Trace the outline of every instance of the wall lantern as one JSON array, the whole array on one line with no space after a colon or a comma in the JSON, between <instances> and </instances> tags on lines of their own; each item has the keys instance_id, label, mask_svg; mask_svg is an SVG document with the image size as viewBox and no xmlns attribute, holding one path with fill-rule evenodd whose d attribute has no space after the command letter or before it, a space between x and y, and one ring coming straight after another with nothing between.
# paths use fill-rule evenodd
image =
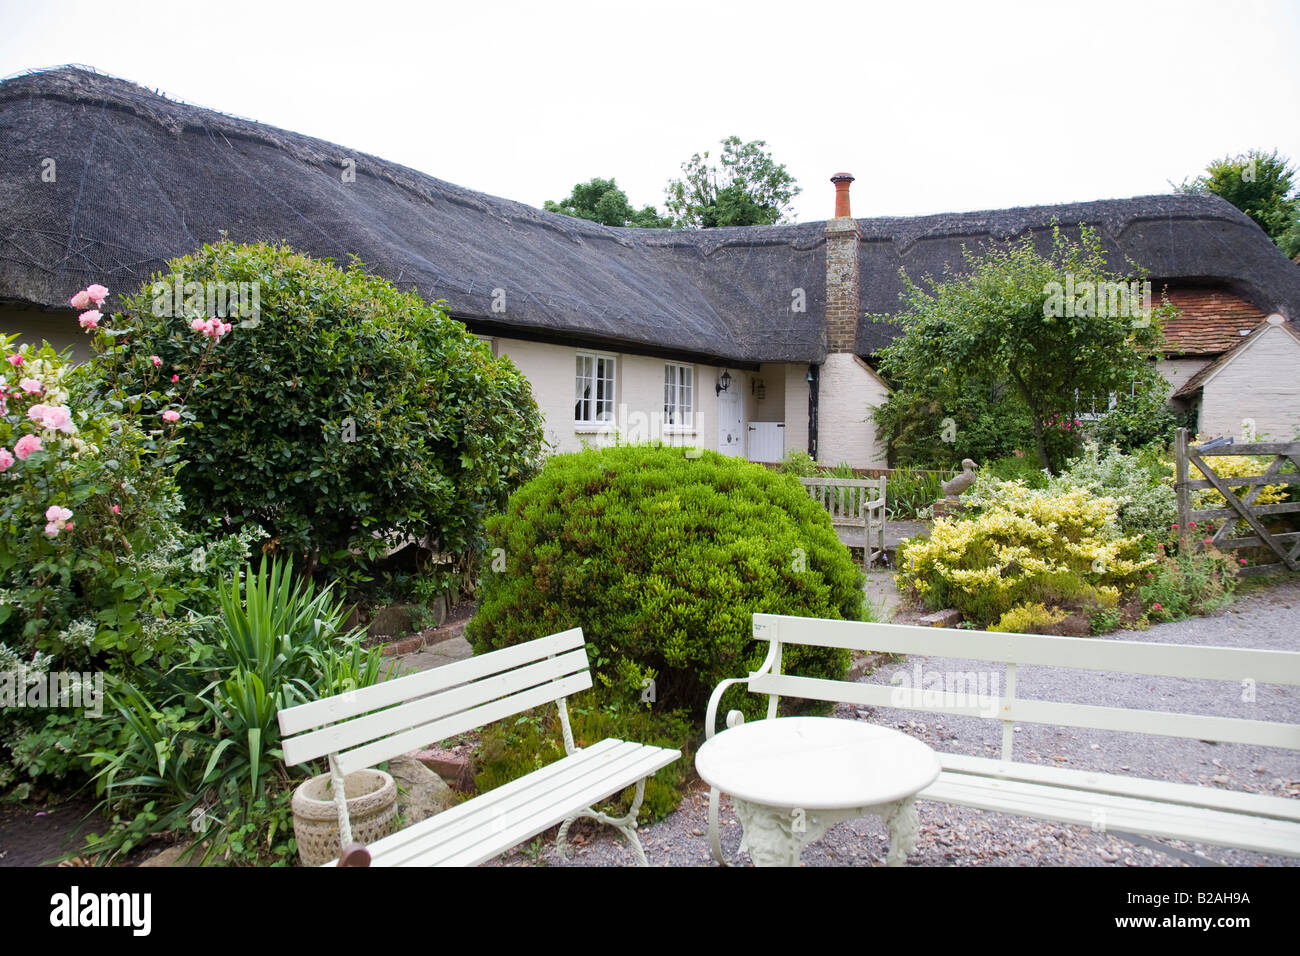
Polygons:
<instances>
[{"instance_id":1,"label":"wall lantern","mask_svg":"<svg viewBox=\"0 0 1300 956\"><path fill-rule=\"evenodd\" d=\"M715 394L719 394L724 391L728 390L729 386L731 382L731 378L728 371L724 370L719 384L715 385Z\"/></svg>"},{"instance_id":2,"label":"wall lantern","mask_svg":"<svg viewBox=\"0 0 1300 956\"><path fill-rule=\"evenodd\" d=\"M764 399L766 394L765 383L760 379L751 379L751 394L755 396L760 401Z\"/></svg>"},{"instance_id":3,"label":"wall lantern","mask_svg":"<svg viewBox=\"0 0 1300 956\"><path fill-rule=\"evenodd\" d=\"M813 372L811 366L806 374L806 381L811 384L814 380Z\"/></svg>"}]
</instances>

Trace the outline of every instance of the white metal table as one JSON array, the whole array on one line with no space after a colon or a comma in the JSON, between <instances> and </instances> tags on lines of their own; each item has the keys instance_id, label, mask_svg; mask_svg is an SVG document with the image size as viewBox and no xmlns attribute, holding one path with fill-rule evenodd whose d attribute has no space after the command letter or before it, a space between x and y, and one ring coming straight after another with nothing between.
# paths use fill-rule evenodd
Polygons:
<instances>
[{"instance_id":1,"label":"white metal table","mask_svg":"<svg viewBox=\"0 0 1300 956\"><path fill-rule=\"evenodd\" d=\"M724 864L718 833L717 790L730 794L743 828L742 849L747 849L755 866L798 866L802 847L818 839L833 824L868 815L881 815L889 831L890 847L886 865L899 867L918 840L918 819L913 797L936 780L941 769L937 754L925 744L900 732L863 722L833 718L791 717L760 720L731 727L703 743L694 760L700 776L713 787L710 809L710 839L715 857Z\"/></svg>"}]
</instances>

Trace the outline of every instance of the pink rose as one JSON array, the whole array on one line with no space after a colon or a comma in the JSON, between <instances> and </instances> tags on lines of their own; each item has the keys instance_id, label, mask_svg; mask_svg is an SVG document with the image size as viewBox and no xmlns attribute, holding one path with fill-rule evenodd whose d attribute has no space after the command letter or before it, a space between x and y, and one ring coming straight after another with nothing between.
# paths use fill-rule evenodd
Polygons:
<instances>
[{"instance_id":1,"label":"pink rose","mask_svg":"<svg viewBox=\"0 0 1300 956\"><path fill-rule=\"evenodd\" d=\"M173 423L179 420L181 416L177 411L169 409L162 413L162 418L169 423Z\"/></svg>"},{"instance_id":2,"label":"pink rose","mask_svg":"<svg viewBox=\"0 0 1300 956\"><path fill-rule=\"evenodd\" d=\"M71 421L70 410L65 406L49 406L42 404L35 404L28 409L28 416L31 420L40 424L42 428L60 431L71 434L76 430Z\"/></svg>"},{"instance_id":3,"label":"pink rose","mask_svg":"<svg viewBox=\"0 0 1300 956\"><path fill-rule=\"evenodd\" d=\"M156 355L151 355L151 361L154 367L158 367L161 366L162 362L161 358Z\"/></svg>"},{"instance_id":4,"label":"pink rose","mask_svg":"<svg viewBox=\"0 0 1300 956\"><path fill-rule=\"evenodd\" d=\"M79 318L79 323L83 329L96 329L102 316L100 312L92 310L83 313Z\"/></svg>"},{"instance_id":5,"label":"pink rose","mask_svg":"<svg viewBox=\"0 0 1300 956\"><path fill-rule=\"evenodd\" d=\"M17 353L13 353L9 355L7 360L16 367L23 365L24 360L22 355Z\"/></svg>"},{"instance_id":6,"label":"pink rose","mask_svg":"<svg viewBox=\"0 0 1300 956\"><path fill-rule=\"evenodd\" d=\"M13 464L15 460L13 455L5 448L0 448L0 473L9 469Z\"/></svg>"},{"instance_id":7,"label":"pink rose","mask_svg":"<svg viewBox=\"0 0 1300 956\"><path fill-rule=\"evenodd\" d=\"M45 534L52 538L57 537L60 527L57 523L50 522L45 525Z\"/></svg>"},{"instance_id":8,"label":"pink rose","mask_svg":"<svg viewBox=\"0 0 1300 956\"><path fill-rule=\"evenodd\" d=\"M46 511L45 516L47 521L53 521L62 524L66 523L73 515L72 511L60 506L52 505Z\"/></svg>"},{"instance_id":9,"label":"pink rose","mask_svg":"<svg viewBox=\"0 0 1300 956\"><path fill-rule=\"evenodd\" d=\"M37 436L28 434L23 436L15 443L14 452L17 456L19 460L26 460L32 453L42 450L42 444L41 439Z\"/></svg>"},{"instance_id":10,"label":"pink rose","mask_svg":"<svg viewBox=\"0 0 1300 956\"><path fill-rule=\"evenodd\" d=\"M118 515L120 514L120 505L116 504L111 505L111 510L113 514Z\"/></svg>"},{"instance_id":11,"label":"pink rose","mask_svg":"<svg viewBox=\"0 0 1300 956\"><path fill-rule=\"evenodd\" d=\"M1152 608L1154 610L1162 610L1162 604L1158 603L1153 603Z\"/></svg>"},{"instance_id":12,"label":"pink rose","mask_svg":"<svg viewBox=\"0 0 1300 956\"><path fill-rule=\"evenodd\" d=\"M93 301L98 305L102 305L109 292L107 288L99 284L92 284L85 290L87 297Z\"/></svg>"},{"instance_id":13,"label":"pink rose","mask_svg":"<svg viewBox=\"0 0 1300 956\"><path fill-rule=\"evenodd\" d=\"M31 378L24 378L20 380L19 387L27 394L39 394L43 389L43 385L39 380Z\"/></svg>"},{"instance_id":14,"label":"pink rose","mask_svg":"<svg viewBox=\"0 0 1300 956\"><path fill-rule=\"evenodd\" d=\"M204 320L195 317L190 324L191 329L197 332L203 332L205 329L205 324Z\"/></svg>"},{"instance_id":15,"label":"pink rose","mask_svg":"<svg viewBox=\"0 0 1300 956\"><path fill-rule=\"evenodd\" d=\"M75 294L70 300L70 305L74 308L80 310L88 309L91 303L91 298L86 290L82 290Z\"/></svg>"},{"instance_id":16,"label":"pink rose","mask_svg":"<svg viewBox=\"0 0 1300 956\"><path fill-rule=\"evenodd\" d=\"M175 383L179 381L179 377L178 374L173 374L172 378L171 376L171 380L174 384Z\"/></svg>"},{"instance_id":17,"label":"pink rose","mask_svg":"<svg viewBox=\"0 0 1300 956\"><path fill-rule=\"evenodd\" d=\"M1247 560L1248 559L1240 558L1238 560L1240 564L1245 565L1248 563Z\"/></svg>"}]
</instances>

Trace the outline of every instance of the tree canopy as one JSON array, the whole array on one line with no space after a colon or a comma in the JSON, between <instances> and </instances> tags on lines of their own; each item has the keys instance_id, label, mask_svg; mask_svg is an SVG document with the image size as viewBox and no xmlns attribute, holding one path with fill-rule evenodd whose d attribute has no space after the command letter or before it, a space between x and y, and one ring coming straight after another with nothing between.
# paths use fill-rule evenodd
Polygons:
<instances>
[{"instance_id":1,"label":"tree canopy","mask_svg":"<svg viewBox=\"0 0 1300 956\"><path fill-rule=\"evenodd\" d=\"M783 164L775 163L763 140L742 143L739 137L732 135L721 141L722 149L715 164L709 163L710 151L694 154L682 167L684 178L670 181L666 191L666 205L675 228L709 228L721 226L765 225L792 221L788 203L802 191Z\"/></svg>"},{"instance_id":2,"label":"tree canopy","mask_svg":"<svg viewBox=\"0 0 1300 956\"><path fill-rule=\"evenodd\" d=\"M1300 254L1300 193L1296 192L1297 172L1286 157L1279 157L1276 150L1269 154L1253 149L1244 154L1219 159L1210 163L1205 173L1177 187L1181 192L1212 193L1227 200L1255 221L1289 258Z\"/></svg>"},{"instance_id":3,"label":"tree canopy","mask_svg":"<svg viewBox=\"0 0 1300 956\"><path fill-rule=\"evenodd\" d=\"M1140 294L1134 303L1130 277L1109 272L1096 232L1082 226L1080 242L1073 243L1055 227L1050 255L1039 255L1032 238L988 248L982 255L966 248L964 273L948 270L940 281L926 276L924 289L903 273L905 310L892 320L880 315L872 319L901 323L904 333L881 352L882 372L897 384L899 401L924 404L937 416L956 418L954 405L988 391L989 382L999 383L1026 408L1040 464L1053 471L1063 463L1052 452L1054 430L1074 430L1080 399L1132 391L1134 382L1147 383L1153 374L1162 323L1173 309L1166 304L1148 311Z\"/></svg>"},{"instance_id":4,"label":"tree canopy","mask_svg":"<svg viewBox=\"0 0 1300 956\"><path fill-rule=\"evenodd\" d=\"M546 211L581 218L610 226L644 228L669 228L673 220L660 216L654 206L648 205L637 211L633 208L626 194L617 185L614 179L594 178L587 182L575 184L569 197L559 202L548 200L543 204Z\"/></svg>"}]
</instances>

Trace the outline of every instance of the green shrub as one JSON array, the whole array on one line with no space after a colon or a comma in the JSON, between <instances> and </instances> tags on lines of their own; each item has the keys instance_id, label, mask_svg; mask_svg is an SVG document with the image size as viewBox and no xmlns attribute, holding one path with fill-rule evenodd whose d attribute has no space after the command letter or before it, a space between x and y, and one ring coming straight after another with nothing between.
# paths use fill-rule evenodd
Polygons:
<instances>
[{"instance_id":1,"label":"green shrub","mask_svg":"<svg viewBox=\"0 0 1300 956\"><path fill-rule=\"evenodd\" d=\"M115 384L115 371L130 360L149 361L102 349L99 359L78 367L47 345L14 347L14 336L0 336L0 350L10 359L0 364L0 645L40 671L35 653L62 669L83 669L117 660L140 661L169 654L194 628L194 616L212 610L209 590L224 566L243 561L256 534L216 543L180 527L181 504L174 478L183 425L141 413L142 398ZM173 391L154 381L146 382L154 401L165 402ZM95 334L102 344L114 341L103 329Z\"/></svg>"},{"instance_id":2,"label":"green shrub","mask_svg":"<svg viewBox=\"0 0 1300 956\"><path fill-rule=\"evenodd\" d=\"M1042 489L1047 487L1049 478L1046 472L1042 470L1037 461L1031 454L1017 455L1014 454L985 463L980 463L979 474L1004 481L1021 481L1030 489Z\"/></svg>"},{"instance_id":3,"label":"green shrub","mask_svg":"<svg viewBox=\"0 0 1300 956\"><path fill-rule=\"evenodd\" d=\"M384 554L394 540L436 538L442 550L457 552L476 542L484 512L503 504L510 490L527 477L541 449L540 417L527 382L507 358L499 358L442 309L365 272L355 261L346 271L277 246L218 243L170 263L171 272L125 300L125 339L138 353L160 355L163 369L200 380L185 400L185 410L202 428L187 438L180 482L192 516L214 513L231 529L255 523L268 531L278 553L305 555L308 573L317 562L352 567ZM192 332L191 323L205 316L169 299L176 283L246 283L259 290L258 314L241 320L216 352L205 352L205 336Z\"/></svg>"},{"instance_id":4,"label":"green shrub","mask_svg":"<svg viewBox=\"0 0 1300 956\"><path fill-rule=\"evenodd\" d=\"M929 510L937 499L943 497L942 482L954 476L957 472L938 473L905 467L893 469L888 475L886 487L886 508L889 519L898 520L929 516Z\"/></svg>"},{"instance_id":5,"label":"green shrub","mask_svg":"<svg viewBox=\"0 0 1300 956\"><path fill-rule=\"evenodd\" d=\"M581 626L593 650L593 663L600 680L619 700L636 701L646 680L654 680L659 706L701 714L711 690L724 678L743 676L759 666L768 646L752 638L752 614L761 612L857 620L865 613L862 573L831 527L828 515L795 480L750 463L710 452L688 460L680 450L656 445L589 450L550 458L541 474L511 496L508 512L489 521L490 542L505 557L480 580L480 607L465 632L479 653ZM786 662L813 676L842 676L848 661L844 651L787 648ZM762 703L732 687L747 712L758 713Z\"/></svg>"},{"instance_id":6,"label":"green shrub","mask_svg":"<svg viewBox=\"0 0 1300 956\"><path fill-rule=\"evenodd\" d=\"M1164 622L1213 613L1230 603L1238 582L1237 575L1238 561L1204 541L1182 547L1160 547L1158 559L1149 570L1139 591L1149 621Z\"/></svg>"},{"instance_id":7,"label":"green shrub","mask_svg":"<svg viewBox=\"0 0 1300 956\"><path fill-rule=\"evenodd\" d=\"M682 750L682 758L648 778L638 822L645 825L663 818L680 804L688 770L692 765L697 726L686 712L611 701L604 702L598 688L570 697L567 703L575 745L581 748L612 738ZM557 706L548 705L485 727L481 732L477 760L481 769L474 780L478 791L483 793L562 758L565 754ZM615 817L627 814L636 787L630 787L615 797L607 811Z\"/></svg>"},{"instance_id":8,"label":"green shrub","mask_svg":"<svg viewBox=\"0 0 1300 956\"><path fill-rule=\"evenodd\" d=\"M1120 395L1115 406L1106 413L1092 428L1091 437L1102 446L1115 445L1123 452L1131 452L1151 444L1166 445L1172 442L1179 427L1189 427L1194 420L1194 413L1180 415L1167 402L1172 385L1153 371L1152 377L1132 393Z\"/></svg>"},{"instance_id":9,"label":"green shrub","mask_svg":"<svg viewBox=\"0 0 1300 956\"><path fill-rule=\"evenodd\" d=\"M1173 487L1164 481L1159 471L1113 446L1103 455L1097 443L1087 443L1080 457L1071 461L1063 472L1053 482L1053 486L1065 490L1075 487L1087 488L1097 495L1112 498L1116 503L1118 523L1124 534L1146 536L1152 543L1169 541L1173 534L1172 528L1177 519L1177 498Z\"/></svg>"},{"instance_id":10,"label":"green shrub","mask_svg":"<svg viewBox=\"0 0 1300 956\"><path fill-rule=\"evenodd\" d=\"M161 832L202 834L194 848L206 862L286 862L292 858L291 831L284 826L292 780L282 760L277 712L286 707L373 684L381 680L379 648L362 649L360 630L342 632L346 611L328 587L318 592L309 580L293 582L291 565L263 557L260 569L248 568L242 582L235 580L220 590L221 616L214 642L192 641L186 661L162 672L142 669L132 679L112 678L108 697L112 709L121 717L120 732L112 745L94 754L96 791L113 821L106 833L89 836L86 851L107 861L127 852L143 838Z\"/></svg>"},{"instance_id":11,"label":"green shrub","mask_svg":"<svg viewBox=\"0 0 1300 956\"><path fill-rule=\"evenodd\" d=\"M820 472L819 466L809 453L803 450L794 450L787 453L778 466L778 473L792 475L796 477L817 477Z\"/></svg>"}]
</instances>

